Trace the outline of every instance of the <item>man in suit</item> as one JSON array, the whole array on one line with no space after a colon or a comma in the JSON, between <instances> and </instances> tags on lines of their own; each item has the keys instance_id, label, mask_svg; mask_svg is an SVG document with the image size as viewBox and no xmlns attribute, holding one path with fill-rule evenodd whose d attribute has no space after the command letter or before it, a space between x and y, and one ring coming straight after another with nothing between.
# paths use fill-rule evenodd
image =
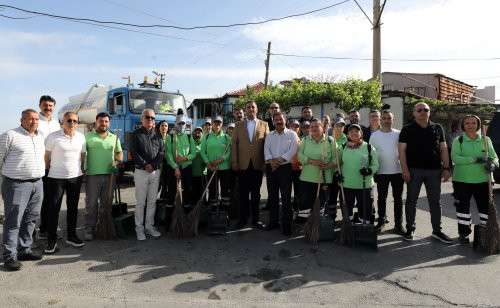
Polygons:
<instances>
[{"instance_id":1,"label":"man in suit","mask_svg":"<svg viewBox=\"0 0 500 308\"><path fill-rule=\"evenodd\" d=\"M263 171L265 167L264 158L264 143L269 130L268 124L264 121L257 119L258 108L254 101L248 101L245 106L246 114L246 119L237 123L232 136L232 156L231 154L232 169L239 172L240 194L240 216L236 228L243 228L247 224L249 216L249 205L251 205L252 215L252 226L263 230L265 226L259 219L260 188L262 183Z\"/></svg>"}]
</instances>

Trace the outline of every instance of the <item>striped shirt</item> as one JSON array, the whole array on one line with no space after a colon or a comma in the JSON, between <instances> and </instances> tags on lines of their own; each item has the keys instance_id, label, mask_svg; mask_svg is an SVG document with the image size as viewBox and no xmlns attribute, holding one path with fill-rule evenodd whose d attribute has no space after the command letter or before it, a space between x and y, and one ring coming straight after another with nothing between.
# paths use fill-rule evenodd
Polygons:
<instances>
[{"instance_id":1,"label":"striped shirt","mask_svg":"<svg viewBox=\"0 0 500 308\"><path fill-rule=\"evenodd\" d=\"M45 172L45 164L44 157L45 151L44 140L44 136L38 132L31 136L27 130L20 126L20 127L10 130L0 135L0 166L2 175L12 179L25 180L40 178L44 176Z\"/></svg>"}]
</instances>

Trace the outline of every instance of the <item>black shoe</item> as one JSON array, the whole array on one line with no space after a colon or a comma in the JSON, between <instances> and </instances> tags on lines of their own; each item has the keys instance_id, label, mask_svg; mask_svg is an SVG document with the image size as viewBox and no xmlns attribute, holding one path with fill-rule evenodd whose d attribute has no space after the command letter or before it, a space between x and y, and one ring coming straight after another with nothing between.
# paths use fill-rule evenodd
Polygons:
<instances>
[{"instance_id":1,"label":"black shoe","mask_svg":"<svg viewBox=\"0 0 500 308\"><path fill-rule=\"evenodd\" d=\"M85 244L76 234L74 235L68 236L67 240L66 238L66 243L74 247L79 248L84 246Z\"/></svg>"},{"instance_id":2,"label":"black shoe","mask_svg":"<svg viewBox=\"0 0 500 308\"><path fill-rule=\"evenodd\" d=\"M381 233L385 225L385 222L383 221L378 221L378 222L375 228L376 228L377 233Z\"/></svg>"},{"instance_id":3,"label":"black shoe","mask_svg":"<svg viewBox=\"0 0 500 308\"><path fill-rule=\"evenodd\" d=\"M279 227L279 224L270 224L264 227L266 228L263 230L267 231L270 231L276 229L280 228Z\"/></svg>"},{"instance_id":4,"label":"black shoe","mask_svg":"<svg viewBox=\"0 0 500 308\"><path fill-rule=\"evenodd\" d=\"M403 239L406 241L413 241L415 237L415 231L410 230L406 230L408 231L404 234Z\"/></svg>"},{"instance_id":5,"label":"black shoe","mask_svg":"<svg viewBox=\"0 0 500 308\"><path fill-rule=\"evenodd\" d=\"M18 260L21 261L38 261L42 259L42 255L37 253L31 252L29 253L25 253L18 255Z\"/></svg>"},{"instance_id":6,"label":"black shoe","mask_svg":"<svg viewBox=\"0 0 500 308\"><path fill-rule=\"evenodd\" d=\"M18 271L21 269L22 265L19 261L11 259L4 262L4 268L8 271Z\"/></svg>"},{"instance_id":7,"label":"black shoe","mask_svg":"<svg viewBox=\"0 0 500 308\"><path fill-rule=\"evenodd\" d=\"M396 225L394 228L394 233L398 235L404 236L405 235L407 231L406 230L402 225Z\"/></svg>"},{"instance_id":8,"label":"black shoe","mask_svg":"<svg viewBox=\"0 0 500 308\"><path fill-rule=\"evenodd\" d=\"M266 226L263 222L259 221L255 222L253 222L252 225L254 228L261 230L266 230Z\"/></svg>"},{"instance_id":9,"label":"black shoe","mask_svg":"<svg viewBox=\"0 0 500 308\"><path fill-rule=\"evenodd\" d=\"M459 237L459 243L463 245L466 245L470 243L470 241L469 236L465 236L461 235Z\"/></svg>"},{"instance_id":10,"label":"black shoe","mask_svg":"<svg viewBox=\"0 0 500 308\"><path fill-rule=\"evenodd\" d=\"M247 223L242 221L238 221L232 228L233 230L237 230L242 229L246 227Z\"/></svg>"},{"instance_id":11,"label":"black shoe","mask_svg":"<svg viewBox=\"0 0 500 308\"><path fill-rule=\"evenodd\" d=\"M45 254L53 254L58 250L57 245L57 240L48 240L47 246L46 247L44 251Z\"/></svg>"},{"instance_id":12,"label":"black shoe","mask_svg":"<svg viewBox=\"0 0 500 308\"><path fill-rule=\"evenodd\" d=\"M453 242L451 238L450 238L445 234L441 231L436 231L432 233L432 237L444 243L445 243L449 244Z\"/></svg>"}]
</instances>

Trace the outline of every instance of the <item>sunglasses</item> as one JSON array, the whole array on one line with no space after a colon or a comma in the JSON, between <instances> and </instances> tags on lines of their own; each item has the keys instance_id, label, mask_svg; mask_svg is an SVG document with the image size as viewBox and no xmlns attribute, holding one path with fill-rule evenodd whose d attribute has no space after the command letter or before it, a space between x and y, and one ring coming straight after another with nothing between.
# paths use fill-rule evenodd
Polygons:
<instances>
[{"instance_id":1,"label":"sunglasses","mask_svg":"<svg viewBox=\"0 0 500 308\"><path fill-rule=\"evenodd\" d=\"M153 116L147 116L147 115L143 117L147 120L155 120L155 117Z\"/></svg>"},{"instance_id":2,"label":"sunglasses","mask_svg":"<svg viewBox=\"0 0 500 308\"><path fill-rule=\"evenodd\" d=\"M428 108L420 108L415 110L420 113L421 112L426 112L426 113L430 111L430 109Z\"/></svg>"},{"instance_id":3,"label":"sunglasses","mask_svg":"<svg viewBox=\"0 0 500 308\"><path fill-rule=\"evenodd\" d=\"M68 124L72 124L75 123L75 124L79 122L77 121L79 120L69 119L66 121Z\"/></svg>"},{"instance_id":4,"label":"sunglasses","mask_svg":"<svg viewBox=\"0 0 500 308\"><path fill-rule=\"evenodd\" d=\"M270 107L270 109L278 109L278 107Z\"/></svg>"}]
</instances>

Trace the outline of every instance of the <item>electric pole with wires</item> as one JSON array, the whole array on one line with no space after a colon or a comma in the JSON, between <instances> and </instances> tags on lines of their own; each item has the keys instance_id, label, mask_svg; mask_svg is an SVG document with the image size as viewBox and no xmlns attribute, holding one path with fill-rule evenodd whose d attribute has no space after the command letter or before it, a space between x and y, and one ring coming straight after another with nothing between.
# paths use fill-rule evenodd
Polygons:
<instances>
[{"instance_id":1,"label":"electric pole with wires","mask_svg":"<svg viewBox=\"0 0 500 308\"><path fill-rule=\"evenodd\" d=\"M381 72L381 32L380 21L381 13L380 0L373 0L373 28L372 32L373 36L373 48L372 52L373 56L372 65L372 79L379 79Z\"/></svg>"},{"instance_id":2,"label":"electric pole with wires","mask_svg":"<svg viewBox=\"0 0 500 308\"><path fill-rule=\"evenodd\" d=\"M269 67L270 63L271 47L271 42L268 42L267 53L267 54L265 62L266 71L265 74L265 79L264 83L266 89L267 88L269 79Z\"/></svg>"}]
</instances>

